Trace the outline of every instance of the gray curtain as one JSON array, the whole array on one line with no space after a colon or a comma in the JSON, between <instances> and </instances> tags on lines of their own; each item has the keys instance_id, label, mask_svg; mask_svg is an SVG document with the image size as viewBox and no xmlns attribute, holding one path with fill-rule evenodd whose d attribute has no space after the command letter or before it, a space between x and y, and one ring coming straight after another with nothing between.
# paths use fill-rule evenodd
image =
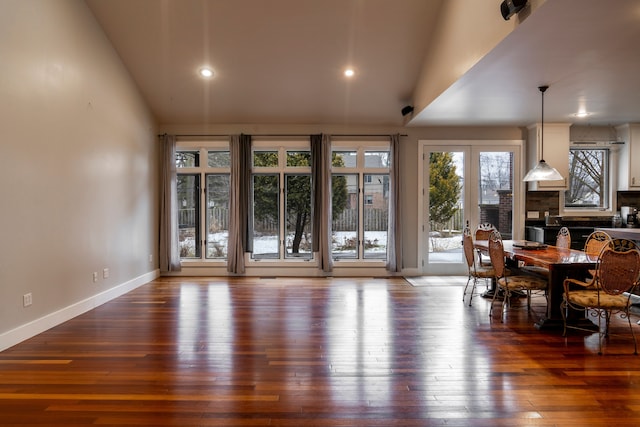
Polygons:
<instances>
[{"instance_id":1,"label":"gray curtain","mask_svg":"<svg viewBox=\"0 0 640 427\"><path fill-rule=\"evenodd\" d=\"M322 154L322 148L321 144L322 140L322 134L317 134L313 135L310 135L310 143L312 163L311 167L312 181L313 185L312 192L312 198L313 204L312 209L313 213L312 220L312 252L318 252L320 248L320 229L322 206L321 193L322 195L322 183L320 174L322 166L321 158Z\"/></svg>"},{"instance_id":2,"label":"gray curtain","mask_svg":"<svg viewBox=\"0 0 640 427\"><path fill-rule=\"evenodd\" d=\"M241 274L245 272L244 254L251 249L248 241L248 222L250 169L251 143L251 135L231 135L230 140L231 168L230 187L229 228L227 271L236 274Z\"/></svg>"},{"instance_id":3,"label":"gray curtain","mask_svg":"<svg viewBox=\"0 0 640 427\"><path fill-rule=\"evenodd\" d=\"M313 251L317 253L320 268L325 272L332 272L333 264L331 249L332 209L331 160L331 145L330 136L320 134L318 135L311 135L310 140L312 155L313 204L313 209L314 213L313 220L312 239Z\"/></svg>"},{"instance_id":4,"label":"gray curtain","mask_svg":"<svg viewBox=\"0 0 640 427\"><path fill-rule=\"evenodd\" d=\"M400 134L390 135L390 151L391 157L390 168L389 203L387 252L388 260L386 265L386 269L391 272L402 272L402 246L401 217L399 197L400 186L399 143Z\"/></svg>"},{"instance_id":5,"label":"gray curtain","mask_svg":"<svg viewBox=\"0 0 640 427\"><path fill-rule=\"evenodd\" d=\"M240 134L241 157L241 174L242 182L241 186L242 216L243 226L241 236L244 246L245 252L253 253L253 221L249 219L253 217L253 204L251 200L251 185L252 152L251 150L252 138L250 135Z\"/></svg>"},{"instance_id":6,"label":"gray curtain","mask_svg":"<svg viewBox=\"0 0 640 427\"><path fill-rule=\"evenodd\" d=\"M163 146L163 153L161 185L160 227L159 234L159 267L161 272L181 271L179 244L177 210L177 186L176 163L175 155L176 153L176 136L164 134L162 142Z\"/></svg>"}]
</instances>

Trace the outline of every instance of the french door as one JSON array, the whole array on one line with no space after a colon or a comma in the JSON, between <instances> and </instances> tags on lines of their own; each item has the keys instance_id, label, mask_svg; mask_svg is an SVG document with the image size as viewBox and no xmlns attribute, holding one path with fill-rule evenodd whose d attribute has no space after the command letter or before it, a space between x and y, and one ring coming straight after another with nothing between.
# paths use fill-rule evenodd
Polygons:
<instances>
[{"instance_id":1,"label":"french door","mask_svg":"<svg viewBox=\"0 0 640 427\"><path fill-rule=\"evenodd\" d=\"M421 266L424 275L467 274L467 269L462 248L462 231L468 223L472 232L479 223L493 223L505 239L520 238L522 234L516 231L523 227L521 216L523 200L521 179L513 179L521 176L520 165L521 141L501 141L490 143L474 141L473 145L464 143L443 145L435 142L425 142L422 148L422 164L421 171L423 190L422 211Z\"/></svg>"}]
</instances>

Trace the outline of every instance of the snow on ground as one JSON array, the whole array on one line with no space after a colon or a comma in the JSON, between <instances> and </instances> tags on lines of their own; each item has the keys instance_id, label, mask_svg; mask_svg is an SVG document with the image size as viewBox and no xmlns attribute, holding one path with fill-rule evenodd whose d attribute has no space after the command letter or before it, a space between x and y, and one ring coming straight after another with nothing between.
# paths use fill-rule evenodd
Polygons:
<instances>
[{"instance_id":1,"label":"snow on ground","mask_svg":"<svg viewBox=\"0 0 640 427\"><path fill-rule=\"evenodd\" d=\"M253 241L253 253L257 255L264 254L273 254L278 252L279 244L278 236L272 235L267 236L255 237ZM373 246L367 245L366 251L368 254L375 253L386 253L387 239L387 235L386 231L373 232L368 231L365 233L367 242L373 243ZM350 254L354 253L354 248L349 246L349 241L355 239L355 233L351 232L333 232L333 252L338 254L341 253ZM208 242L210 246L219 247L226 255L228 240L228 233L224 232L222 233L210 233L208 236ZM181 242L181 246L195 248L195 242L192 237L188 237ZM288 235L287 242L293 241L293 235ZM301 252L305 254L305 250L301 248ZM345 249L340 250L341 247Z\"/></svg>"},{"instance_id":2,"label":"snow on ground","mask_svg":"<svg viewBox=\"0 0 640 427\"><path fill-rule=\"evenodd\" d=\"M462 250L462 238L460 234L445 237L433 236L429 237L428 248L428 252L457 252ZM333 252L339 257L341 253L347 255L353 255L355 251L354 247L347 242L355 238L355 233L351 232L335 232L333 235ZM273 235L253 238L253 253L256 255L274 254L278 252L278 237ZM376 244L372 246L367 245L366 254L385 254L387 247L387 234L384 230L379 232L366 232L367 241ZM217 248L218 253L213 256L218 257L225 257L227 252L228 237L227 232L221 233L210 233L208 236L209 248ZM186 238L181 242L181 246L196 247L193 238ZM293 235L289 235L288 242L293 241ZM301 248L301 253L309 253L303 249Z\"/></svg>"}]
</instances>

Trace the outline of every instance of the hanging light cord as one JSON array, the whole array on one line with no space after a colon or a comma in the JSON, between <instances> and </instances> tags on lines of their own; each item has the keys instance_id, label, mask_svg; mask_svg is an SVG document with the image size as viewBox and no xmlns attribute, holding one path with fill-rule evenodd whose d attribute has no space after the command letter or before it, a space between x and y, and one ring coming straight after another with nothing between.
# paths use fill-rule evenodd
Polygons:
<instances>
[{"instance_id":1,"label":"hanging light cord","mask_svg":"<svg viewBox=\"0 0 640 427\"><path fill-rule=\"evenodd\" d=\"M548 86L544 85L546 86L539 86L538 89L540 90L541 94L541 161L544 161L544 94L545 92L548 88Z\"/></svg>"}]
</instances>

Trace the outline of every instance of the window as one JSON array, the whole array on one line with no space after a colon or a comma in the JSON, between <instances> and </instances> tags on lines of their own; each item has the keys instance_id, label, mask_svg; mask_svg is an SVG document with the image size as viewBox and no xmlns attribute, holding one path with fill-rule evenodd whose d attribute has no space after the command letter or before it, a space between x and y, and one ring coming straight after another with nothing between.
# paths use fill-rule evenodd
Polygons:
<instances>
[{"instance_id":1,"label":"window","mask_svg":"<svg viewBox=\"0 0 640 427\"><path fill-rule=\"evenodd\" d=\"M609 208L609 150L605 148L571 148L569 155L569 183L568 190L565 191L565 208L596 209L600 210Z\"/></svg>"},{"instance_id":2,"label":"window","mask_svg":"<svg viewBox=\"0 0 640 427\"><path fill-rule=\"evenodd\" d=\"M200 259L227 260L230 179L230 155L227 142L217 141L179 141L176 154L179 236L180 258L196 260ZM201 159L206 159L206 164L202 164Z\"/></svg>"},{"instance_id":3,"label":"window","mask_svg":"<svg viewBox=\"0 0 640 427\"><path fill-rule=\"evenodd\" d=\"M200 184L200 174L193 174L180 173L177 175L178 215L180 254L180 258L200 258L201 254L201 248L198 243L200 240L200 223L199 210L200 200L199 196Z\"/></svg>"},{"instance_id":4,"label":"window","mask_svg":"<svg viewBox=\"0 0 640 427\"><path fill-rule=\"evenodd\" d=\"M389 204L389 143L370 142L366 143L338 142L333 144L332 159L332 252L334 259L386 259Z\"/></svg>"},{"instance_id":5,"label":"window","mask_svg":"<svg viewBox=\"0 0 640 427\"><path fill-rule=\"evenodd\" d=\"M253 145L251 223L252 229L253 259L258 260L300 259L307 260L313 258L311 234L312 216L311 155L308 141L288 141L286 149L282 147L274 148L274 143L266 141L255 141Z\"/></svg>"},{"instance_id":6,"label":"window","mask_svg":"<svg viewBox=\"0 0 640 427\"><path fill-rule=\"evenodd\" d=\"M230 189L230 175L226 173L222 174L206 174L207 185L206 190L206 201L207 205L206 210L206 258L221 259L227 259L227 254L229 209Z\"/></svg>"},{"instance_id":7,"label":"window","mask_svg":"<svg viewBox=\"0 0 640 427\"><path fill-rule=\"evenodd\" d=\"M291 140L284 142L269 140L256 140L252 141L248 236L248 250L253 261L308 261L313 259L312 239L313 207L311 165L312 161L309 140ZM332 254L335 259L368 260L386 260L389 204L389 145L388 141L360 142L342 142L332 143ZM176 157L180 256L183 260L200 261L225 261L227 257L229 233L230 165L230 153L227 141L199 141L178 141Z\"/></svg>"},{"instance_id":8,"label":"window","mask_svg":"<svg viewBox=\"0 0 640 427\"><path fill-rule=\"evenodd\" d=\"M199 167L199 157L200 153L197 151L178 151L176 154L176 168L182 168Z\"/></svg>"}]
</instances>

